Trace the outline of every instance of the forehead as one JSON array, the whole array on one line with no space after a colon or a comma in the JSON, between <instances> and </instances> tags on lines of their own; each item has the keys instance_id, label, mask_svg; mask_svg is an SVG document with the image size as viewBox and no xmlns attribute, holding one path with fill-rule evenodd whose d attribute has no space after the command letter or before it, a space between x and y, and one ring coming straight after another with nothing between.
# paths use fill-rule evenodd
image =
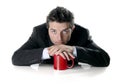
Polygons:
<instances>
[{"instance_id":1,"label":"forehead","mask_svg":"<svg viewBox=\"0 0 120 84\"><path fill-rule=\"evenodd\" d=\"M65 22L61 23L57 22L49 22L49 28L52 29L59 30L63 30L69 28L69 23Z\"/></svg>"}]
</instances>

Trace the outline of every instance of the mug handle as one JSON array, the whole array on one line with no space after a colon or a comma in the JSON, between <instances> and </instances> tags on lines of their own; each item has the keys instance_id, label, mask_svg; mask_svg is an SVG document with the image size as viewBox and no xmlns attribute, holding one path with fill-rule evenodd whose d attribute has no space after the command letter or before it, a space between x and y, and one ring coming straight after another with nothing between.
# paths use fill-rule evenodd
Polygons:
<instances>
[{"instance_id":1,"label":"mug handle","mask_svg":"<svg viewBox=\"0 0 120 84\"><path fill-rule=\"evenodd\" d=\"M72 65L71 66L67 66L68 69L72 68L74 65L74 60L71 56L70 59L72 61Z\"/></svg>"}]
</instances>

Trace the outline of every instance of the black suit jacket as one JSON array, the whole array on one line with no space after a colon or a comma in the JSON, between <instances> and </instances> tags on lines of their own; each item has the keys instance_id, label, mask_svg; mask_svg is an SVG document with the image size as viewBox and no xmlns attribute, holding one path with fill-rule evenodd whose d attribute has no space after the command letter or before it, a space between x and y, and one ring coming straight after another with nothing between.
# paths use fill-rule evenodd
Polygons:
<instances>
[{"instance_id":1,"label":"black suit jacket","mask_svg":"<svg viewBox=\"0 0 120 84\"><path fill-rule=\"evenodd\" d=\"M48 33L48 30L45 23L44 24L34 27L33 32L28 41L21 47L16 51L14 53L12 57L12 62L14 65L25 66L26 66L37 63L53 63L53 59L51 56L51 59L43 60L41 59L43 50L45 48L53 45L51 41L50 40ZM70 40L66 45L72 45L76 46L77 52L77 57L75 59L75 63L80 62L87 63L94 66L102 66L100 67L108 66L110 62L110 59L107 53L102 49L95 44L91 39L89 35L89 34L88 30L80 26L75 24L75 28L73 32Z\"/></svg>"}]
</instances>

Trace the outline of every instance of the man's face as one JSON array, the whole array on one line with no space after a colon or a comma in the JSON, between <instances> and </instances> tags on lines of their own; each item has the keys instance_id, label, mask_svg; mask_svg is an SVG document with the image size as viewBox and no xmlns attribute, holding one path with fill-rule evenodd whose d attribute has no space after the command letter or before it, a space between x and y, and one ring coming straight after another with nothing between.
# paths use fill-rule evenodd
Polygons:
<instances>
[{"instance_id":1,"label":"man's face","mask_svg":"<svg viewBox=\"0 0 120 84\"><path fill-rule=\"evenodd\" d=\"M66 22L62 23L60 23L55 21L53 22L49 22L49 26L48 31L50 38L53 44L57 45L58 44L65 44L70 40L72 32L74 28L74 26L71 28L70 29L69 23Z\"/></svg>"}]
</instances>

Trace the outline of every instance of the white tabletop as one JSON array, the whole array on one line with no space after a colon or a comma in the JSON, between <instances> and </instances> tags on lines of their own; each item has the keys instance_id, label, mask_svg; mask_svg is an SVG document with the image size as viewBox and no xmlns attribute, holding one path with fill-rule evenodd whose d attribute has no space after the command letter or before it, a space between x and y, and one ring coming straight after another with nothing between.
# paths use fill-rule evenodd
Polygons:
<instances>
[{"instance_id":1,"label":"white tabletop","mask_svg":"<svg viewBox=\"0 0 120 84\"><path fill-rule=\"evenodd\" d=\"M88 84L90 82L94 84L97 83L97 84L106 83L112 83L110 84L114 83L114 80L117 80L118 82L118 78L114 78L118 74L114 73L116 74L110 73L112 72L112 68L111 70L110 66L106 68L102 67L89 67L89 68L78 66L71 69L64 70L60 71L58 70L54 70L53 65L48 65L42 64L42 66L41 64L38 68L34 67L38 65L31 66L33 67L27 66L15 66L11 65L9 66L5 66L2 68L1 69L0 76L2 80L0 81L5 83L7 84L9 80L9 83L16 84L16 83L18 84L22 84L26 83L30 84L37 83L51 83L49 84L53 83L54 84L59 83L63 84L67 83L72 84L75 82L79 82L81 83Z\"/></svg>"}]
</instances>

